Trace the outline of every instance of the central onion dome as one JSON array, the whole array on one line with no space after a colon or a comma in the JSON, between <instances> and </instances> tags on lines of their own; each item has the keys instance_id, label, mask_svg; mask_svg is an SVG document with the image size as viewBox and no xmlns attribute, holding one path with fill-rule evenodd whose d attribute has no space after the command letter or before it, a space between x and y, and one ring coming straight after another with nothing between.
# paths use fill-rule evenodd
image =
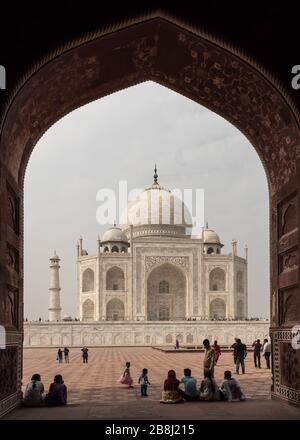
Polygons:
<instances>
[{"instance_id":1,"label":"central onion dome","mask_svg":"<svg viewBox=\"0 0 300 440\"><path fill-rule=\"evenodd\" d=\"M154 181L152 185L146 188L135 198L129 201L126 209L121 216L121 222L123 231L129 236L131 224L133 227L133 233L134 237L141 236L151 236L155 235L164 236L184 236L189 235L189 230L192 225L192 218L187 208L181 199L158 183L157 169L155 165L154 174Z\"/></svg>"}]
</instances>

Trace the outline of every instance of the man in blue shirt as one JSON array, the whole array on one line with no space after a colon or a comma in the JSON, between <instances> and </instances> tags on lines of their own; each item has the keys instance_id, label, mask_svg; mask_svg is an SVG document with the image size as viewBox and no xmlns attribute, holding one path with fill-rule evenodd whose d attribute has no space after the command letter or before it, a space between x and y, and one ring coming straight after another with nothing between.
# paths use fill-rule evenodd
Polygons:
<instances>
[{"instance_id":1,"label":"man in blue shirt","mask_svg":"<svg viewBox=\"0 0 300 440\"><path fill-rule=\"evenodd\" d=\"M194 401L199 400L199 393L197 389L197 380L193 377L191 375L191 369L187 368L185 369L184 370L184 376L181 380L180 383L184 385L184 390L179 389L179 391L183 398L187 401Z\"/></svg>"}]
</instances>

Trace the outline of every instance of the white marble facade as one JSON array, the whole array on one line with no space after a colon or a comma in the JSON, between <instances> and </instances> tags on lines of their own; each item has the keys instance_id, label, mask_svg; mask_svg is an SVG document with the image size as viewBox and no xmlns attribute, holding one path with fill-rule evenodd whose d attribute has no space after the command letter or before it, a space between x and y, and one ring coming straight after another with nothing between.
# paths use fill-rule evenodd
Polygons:
<instances>
[{"instance_id":1,"label":"white marble facade","mask_svg":"<svg viewBox=\"0 0 300 440\"><path fill-rule=\"evenodd\" d=\"M122 216L124 224L120 228L115 226L107 230L98 244L96 253L90 255L83 247L82 238L77 245L77 297L78 317L82 322L133 321L185 321L191 319L243 319L247 317L247 259L237 255L236 241L232 240L232 253L222 254L222 244L216 232L205 226L195 238L190 235L190 215L181 201L168 190L159 185L156 173L153 184L145 189L137 198L129 202L126 212Z\"/></svg>"},{"instance_id":2,"label":"white marble facade","mask_svg":"<svg viewBox=\"0 0 300 440\"><path fill-rule=\"evenodd\" d=\"M141 322L133 321L129 322L113 321L88 323L74 322L31 323L24 322L24 347L31 347L57 347L61 346L78 347L85 345L90 346L153 346L165 345L174 346L176 339L183 345L195 345L202 346L203 339L207 338L211 341L217 340L223 346L230 345L234 342L234 338L237 337L250 346L256 338L269 338L269 321L213 321L189 322L177 321L155 322L147 321Z\"/></svg>"}]
</instances>

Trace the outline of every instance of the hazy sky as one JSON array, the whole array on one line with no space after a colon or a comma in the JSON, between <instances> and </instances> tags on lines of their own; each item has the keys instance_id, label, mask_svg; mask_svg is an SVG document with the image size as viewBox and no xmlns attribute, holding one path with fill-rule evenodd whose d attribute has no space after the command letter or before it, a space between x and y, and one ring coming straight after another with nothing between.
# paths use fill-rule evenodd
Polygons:
<instances>
[{"instance_id":1,"label":"hazy sky","mask_svg":"<svg viewBox=\"0 0 300 440\"><path fill-rule=\"evenodd\" d=\"M152 183L154 162L158 165L159 182L167 188L203 188L205 196L205 218L211 228L215 229L224 244L223 253L231 252L231 238L237 239L239 255L244 256L244 244L248 244L249 252L248 281L249 295L249 316L269 317L269 266L268 197L266 177L261 163L251 144L236 128L222 118L196 103L151 81L114 94L80 108L69 114L50 128L37 144L28 165L25 182L25 317L31 319L48 318L49 259L56 250L61 259L61 293L62 315L76 313L76 245L79 235L83 236L85 249L91 254L96 253L98 234L102 235L109 226L100 226L96 220L96 210L100 203L95 200L98 189L111 188L118 190L119 180L128 180L128 189L143 188Z\"/></svg>"}]
</instances>

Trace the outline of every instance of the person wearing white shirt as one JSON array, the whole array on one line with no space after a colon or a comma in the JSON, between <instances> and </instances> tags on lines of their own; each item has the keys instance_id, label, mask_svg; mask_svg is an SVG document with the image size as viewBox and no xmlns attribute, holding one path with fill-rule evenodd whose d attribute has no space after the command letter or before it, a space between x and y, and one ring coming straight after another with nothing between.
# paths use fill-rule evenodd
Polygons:
<instances>
[{"instance_id":1,"label":"person wearing white shirt","mask_svg":"<svg viewBox=\"0 0 300 440\"><path fill-rule=\"evenodd\" d=\"M26 406L39 406L43 404L45 399L44 386L42 382L41 381L41 376L38 374L34 374L31 379L31 382L27 384L24 396L23 403Z\"/></svg>"},{"instance_id":2,"label":"person wearing white shirt","mask_svg":"<svg viewBox=\"0 0 300 440\"><path fill-rule=\"evenodd\" d=\"M270 365L271 347L271 342L268 342L268 339L265 338L264 340L263 351L263 356L265 357L266 363L266 368L269 369L270 369Z\"/></svg>"}]
</instances>

